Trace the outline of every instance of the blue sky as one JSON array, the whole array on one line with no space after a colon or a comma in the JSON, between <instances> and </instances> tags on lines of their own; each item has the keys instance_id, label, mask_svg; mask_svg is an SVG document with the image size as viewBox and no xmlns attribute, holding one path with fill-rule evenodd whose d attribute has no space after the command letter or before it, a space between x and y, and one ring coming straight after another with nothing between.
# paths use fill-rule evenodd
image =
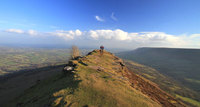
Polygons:
<instances>
[{"instance_id":1,"label":"blue sky","mask_svg":"<svg viewBox=\"0 0 200 107\"><path fill-rule=\"evenodd\" d=\"M37 40L41 38L45 38L43 42L47 42L50 44L53 36L59 39L54 39L59 43L64 43L69 37L71 42L74 41L82 41L94 43L98 41L96 45L103 44L108 40L113 41L113 43L123 43L123 46L128 46L128 44L137 45L136 47L152 45L153 46L180 47L194 47L199 48L200 44L196 41L200 33L200 0L0 0L0 42L9 43L24 43L28 40L32 41L32 43L37 44ZM184 43L180 45L169 44L173 41L170 35L176 38L177 37L182 40L175 42L187 42L184 40L190 39L190 43ZM74 33L77 29L81 32L80 36L86 36L77 39L78 36ZM122 31L123 35L114 36L118 30ZM161 43L163 39L167 39L168 43ZM94 31L97 36L91 35L90 31ZM10 40L11 37L16 38L15 41ZM133 33L138 33L138 35L133 37ZM60 41L59 38L64 38L64 41ZM137 41L138 38L144 38L141 40ZM20 34L22 36L18 38ZM159 38L160 42L157 42Z\"/></svg>"}]
</instances>

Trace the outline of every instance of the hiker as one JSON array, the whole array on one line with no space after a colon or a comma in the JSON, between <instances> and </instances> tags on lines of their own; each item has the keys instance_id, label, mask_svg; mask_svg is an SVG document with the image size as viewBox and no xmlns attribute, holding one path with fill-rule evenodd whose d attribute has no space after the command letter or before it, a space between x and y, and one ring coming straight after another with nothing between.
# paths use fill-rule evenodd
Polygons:
<instances>
[{"instance_id":1,"label":"hiker","mask_svg":"<svg viewBox=\"0 0 200 107\"><path fill-rule=\"evenodd\" d=\"M103 54L104 46L102 46L104 45L100 46L100 54L102 57Z\"/></svg>"}]
</instances>

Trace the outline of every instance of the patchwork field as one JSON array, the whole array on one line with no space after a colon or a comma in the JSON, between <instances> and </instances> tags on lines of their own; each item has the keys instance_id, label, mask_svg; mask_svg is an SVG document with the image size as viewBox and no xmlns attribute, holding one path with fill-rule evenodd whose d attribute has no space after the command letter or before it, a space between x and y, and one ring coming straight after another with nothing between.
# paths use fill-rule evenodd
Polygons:
<instances>
[{"instance_id":1,"label":"patchwork field","mask_svg":"<svg viewBox=\"0 0 200 107\"><path fill-rule=\"evenodd\" d=\"M68 60L70 57L71 50L69 49L42 49L24 48L12 48L0 47L0 75L6 74L9 73L26 69L38 68L48 66L56 65L61 64L65 64Z\"/></svg>"}]
</instances>

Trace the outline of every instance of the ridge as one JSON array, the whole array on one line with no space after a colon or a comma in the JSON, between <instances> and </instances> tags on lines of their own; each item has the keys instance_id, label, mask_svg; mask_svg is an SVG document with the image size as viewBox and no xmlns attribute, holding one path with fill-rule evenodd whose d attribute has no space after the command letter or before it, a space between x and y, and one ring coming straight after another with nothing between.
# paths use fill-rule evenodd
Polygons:
<instances>
[{"instance_id":1,"label":"ridge","mask_svg":"<svg viewBox=\"0 0 200 107\"><path fill-rule=\"evenodd\" d=\"M157 107L166 106L175 107L179 106L184 107L185 105L181 102L177 100L170 95L160 89L156 84L141 77L135 74L127 68L122 59L109 52L105 51L101 57L100 50L95 50L82 57L77 57L72 60L63 68L63 72L45 81L42 81L26 91L26 92L17 99L10 104L21 106L54 106L58 106L87 107L91 107L102 106L106 107L115 106L124 106L129 107L133 106L142 107Z\"/></svg>"}]
</instances>

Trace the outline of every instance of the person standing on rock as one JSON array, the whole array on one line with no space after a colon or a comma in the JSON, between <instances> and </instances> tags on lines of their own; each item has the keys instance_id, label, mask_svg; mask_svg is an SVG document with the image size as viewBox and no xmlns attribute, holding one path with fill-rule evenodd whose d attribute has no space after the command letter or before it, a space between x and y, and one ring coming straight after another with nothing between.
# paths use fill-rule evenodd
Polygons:
<instances>
[{"instance_id":1,"label":"person standing on rock","mask_svg":"<svg viewBox=\"0 0 200 107\"><path fill-rule=\"evenodd\" d=\"M100 54L102 57L104 49L104 48L103 44L101 47L100 45Z\"/></svg>"}]
</instances>

